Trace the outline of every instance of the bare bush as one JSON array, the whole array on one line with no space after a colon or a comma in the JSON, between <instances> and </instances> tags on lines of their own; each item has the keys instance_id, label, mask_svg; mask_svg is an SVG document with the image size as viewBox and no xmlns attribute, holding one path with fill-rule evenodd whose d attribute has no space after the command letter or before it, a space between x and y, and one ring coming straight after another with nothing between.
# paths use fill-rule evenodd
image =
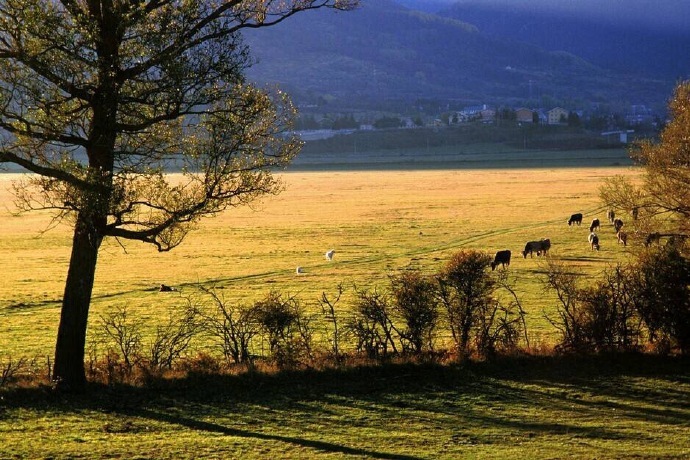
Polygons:
<instances>
[{"instance_id":1,"label":"bare bush","mask_svg":"<svg viewBox=\"0 0 690 460\"><path fill-rule=\"evenodd\" d=\"M548 263L546 286L556 293L559 303L556 308L557 318L546 316L547 320L561 333L561 339L556 348L563 351L585 352L591 350L591 342L585 313L578 303L579 292L577 286L578 273L571 271L563 264L550 259Z\"/></svg>"},{"instance_id":2,"label":"bare bush","mask_svg":"<svg viewBox=\"0 0 690 460\"><path fill-rule=\"evenodd\" d=\"M9 356L8 358L0 360L0 387L2 387L16 380L16 379L21 372L28 369L28 360L23 357L16 360Z\"/></svg>"},{"instance_id":3,"label":"bare bush","mask_svg":"<svg viewBox=\"0 0 690 460\"><path fill-rule=\"evenodd\" d=\"M272 291L263 299L255 303L253 309L262 333L267 337L271 354L276 363L282 367L293 367L311 358L312 342L312 332L311 320L305 316L298 300L294 297L283 298L279 293Z\"/></svg>"},{"instance_id":4,"label":"bare bush","mask_svg":"<svg viewBox=\"0 0 690 460\"><path fill-rule=\"evenodd\" d=\"M639 297L636 293L638 289L633 270L620 265L604 272L603 279L583 288L578 287L576 281L578 274L571 272L567 272L564 266L550 263L548 274L548 286L558 294L560 305L557 310L559 318L548 319L562 334L561 342L556 346L560 350L578 352L627 351L638 349L643 333L638 309Z\"/></svg>"},{"instance_id":5,"label":"bare bush","mask_svg":"<svg viewBox=\"0 0 690 460\"><path fill-rule=\"evenodd\" d=\"M395 327L391 318L391 310L389 298L375 290L371 291L356 289L356 298L354 306L354 315L348 323L347 327L356 339L357 351L364 352L371 358L375 358L398 352L394 336L400 337L399 333Z\"/></svg>"},{"instance_id":6,"label":"bare bush","mask_svg":"<svg viewBox=\"0 0 690 460\"><path fill-rule=\"evenodd\" d=\"M499 272L496 276L497 285L510 296L510 301L507 301L507 309L510 314L512 325L511 327L522 332L522 338L524 338L524 343L528 350L530 347L530 343L526 320L527 314L523 307L514 287L515 280L510 278L506 270ZM517 339L514 345L517 346Z\"/></svg>"},{"instance_id":7,"label":"bare bush","mask_svg":"<svg viewBox=\"0 0 690 460\"><path fill-rule=\"evenodd\" d=\"M135 365L137 365L141 358L142 340L143 320L136 318L131 318L126 307L119 307L114 310L100 317L102 325L101 334L102 341L106 344L108 361L112 366L115 361L122 359L125 373L131 373Z\"/></svg>"},{"instance_id":8,"label":"bare bush","mask_svg":"<svg viewBox=\"0 0 690 460\"><path fill-rule=\"evenodd\" d=\"M249 307L239 304L231 304L227 302L213 289L201 288L204 293L211 297L215 305L214 313L206 317L206 327L211 336L219 341L225 359L231 360L236 364L252 364L251 345L253 338L260 333L260 327L253 307Z\"/></svg>"},{"instance_id":9,"label":"bare bush","mask_svg":"<svg viewBox=\"0 0 690 460\"><path fill-rule=\"evenodd\" d=\"M332 327L331 336L329 340L330 346L330 350L336 362L340 362L342 359L340 344L343 333L342 327L341 329L338 316L336 313L336 306L340 300L344 291L343 284L338 284L336 293L334 298L329 298L324 291L320 299L320 302L322 313L331 326Z\"/></svg>"},{"instance_id":10,"label":"bare bush","mask_svg":"<svg viewBox=\"0 0 690 460\"><path fill-rule=\"evenodd\" d=\"M149 353L147 363L151 369L161 370L164 368L171 369L174 362L180 358L190 347L191 342L203 329L202 316L198 308L191 299L187 299L186 305L181 308L173 308L168 313L168 318L165 324L157 326L155 334L148 347Z\"/></svg>"},{"instance_id":11,"label":"bare bush","mask_svg":"<svg viewBox=\"0 0 690 460\"><path fill-rule=\"evenodd\" d=\"M623 351L634 350L638 348L642 333L640 319L635 306L636 299L634 293L632 273L620 264L612 269L605 271L603 280L599 282L594 286L579 290L578 300L582 305L585 323L592 346L596 351L604 351L608 350Z\"/></svg>"}]
</instances>

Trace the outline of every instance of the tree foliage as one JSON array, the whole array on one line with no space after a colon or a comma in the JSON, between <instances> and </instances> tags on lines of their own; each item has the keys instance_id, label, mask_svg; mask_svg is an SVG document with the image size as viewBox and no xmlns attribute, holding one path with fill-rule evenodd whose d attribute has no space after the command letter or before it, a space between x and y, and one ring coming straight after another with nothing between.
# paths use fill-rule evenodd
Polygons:
<instances>
[{"instance_id":1,"label":"tree foliage","mask_svg":"<svg viewBox=\"0 0 690 460\"><path fill-rule=\"evenodd\" d=\"M678 248L672 245L659 248L652 248L643 252L633 265L634 278L630 288L636 301L639 314L648 328L651 342L663 345L659 349L670 348L676 348L681 352L687 354L690 350L690 260L682 255Z\"/></svg>"},{"instance_id":2,"label":"tree foliage","mask_svg":"<svg viewBox=\"0 0 690 460\"><path fill-rule=\"evenodd\" d=\"M426 277L417 271L408 271L399 275L390 277L391 289L393 300L393 309L405 323L405 330L401 331L401 335L405 340L404 347L417 354L433 350L433 332L437 325L439 317L436 286L432 277Z\"/></svg>"},{"instance_id":3,"label":"tree foliage","mask_svg":"<svg viewBox=\"0 0 690 460\"><path fill-rule=\"evenodd\" d=\"M620 177L615 177L607 181L600 191L601 198L610 207L629 211L631 218L628 233L634 236L647 247L638 253L633 266L636 278L632 285L639 314L647 327L652 341L665 342L683 352L690 350L690 319L689 272L690 263L687 240L690 235L690 81L679 83L669 104L670 120L660 134L658 141L646 140L636 144L630 155L642 168L642 178L639 183Z\"/></svg>"},{"instance_id":4,"label":"tree foliage","mask_svg":"<svg viewBox=\"0 0 690 460\"><path fill-rule=\"evenodd\" d=\"M486 307L494 303L493 295L496 285L496 280L486 271L492 259L488 254L472 250L463 250L452 255L437 277L440 302L446 312L453 339L460 355L464 357L469 356L469 346L472 333L481 322L481 318L486 312Z\"/></svg>"},{"instance_id":5,"label":"tree foliage","mask_svg":"<svg viewBox=\"0 0 690 460\"><path fill-rule=\"evenodd\" d=\"M167 251L180 244L199 219L280 191L281 185L271 172L288 164L300 148L298 140L283 135L294 113L288 99L278 91L272 95L245 82L244 72L252 61L239 33L244 29L272 26L302 11L324 7L343 9L354 7L358 0L229 0L213 2L202 0L95 1L0 0L0 163L14 163L33 173L16 186L17 202L21 210L52 209L57 221L68 221L74 228L73 247L66 283L56 350L54 376L65 388L83 388L85 381L83 359L87 320L99 247L106 236L152 243L159 251ZM165 173L172 167L181 173L173 178Z\"/></svg>"},{"instance_id":6,"label":"tree foliage","mask_svg":"<svg viewBox=\"0 0 690 460\"><path fill-rule=\"evenodd\" d=\"M658 141L646 140L636 143L631 151L631 156L643 169L642 181L637 183L619 176L609 179L600 190L600 196L605 203L612 208L627 211L631 225L626 224L643 242L652 233L669 236L686 237L690 232L690 82L682 82L677 87L669 104L670 120L661 133Z\"/></svg>"}]
</instances>

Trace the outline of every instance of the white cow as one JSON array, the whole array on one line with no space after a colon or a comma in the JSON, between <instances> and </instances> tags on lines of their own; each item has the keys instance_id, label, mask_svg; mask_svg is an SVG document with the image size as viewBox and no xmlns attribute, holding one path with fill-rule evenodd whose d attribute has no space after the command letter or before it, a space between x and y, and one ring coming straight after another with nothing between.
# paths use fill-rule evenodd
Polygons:
<instances>
[{"instance_id":1,"label":"white cow","mask_svg":"<svg viewBox=\"0 0 690 460\"><path fill-rule=\"evenodd\" d=\"M326 260L333 260L333 257L335 253L335 250L330 250L325 253Z\"/></svg>"},{"instance_id":2,"label":"white cow","mask_svg":"<svg viewBox=\"0 0 690 460\"><path fill-rule=\"evenodd\" d=\"M592 250L597 250L597 252L600 248L599 243L599 239L595 232L591 232L589 236L588 237L588 242L590 243Z\"/></svg>"}]
</instances>

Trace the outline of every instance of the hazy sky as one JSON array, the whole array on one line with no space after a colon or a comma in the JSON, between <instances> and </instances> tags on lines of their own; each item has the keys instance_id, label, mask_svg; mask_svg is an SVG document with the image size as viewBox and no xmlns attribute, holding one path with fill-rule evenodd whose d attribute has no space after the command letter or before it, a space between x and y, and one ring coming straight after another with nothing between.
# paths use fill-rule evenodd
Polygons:
<instances>
[{"instance_id":1,"label":"hazy sky","mask_svg":"<svg viewBox=\"0 0 690 460\"><path fill-rule=\"evenodd\" d=\"M571 15L587 17L605 22L626 23L632 23L640 26L678 29L690 31L690 0L432 0L438 4L468 3L491 4L497 4L507 8L550 10L562 12Z\"/></svg>"}]
</instances>

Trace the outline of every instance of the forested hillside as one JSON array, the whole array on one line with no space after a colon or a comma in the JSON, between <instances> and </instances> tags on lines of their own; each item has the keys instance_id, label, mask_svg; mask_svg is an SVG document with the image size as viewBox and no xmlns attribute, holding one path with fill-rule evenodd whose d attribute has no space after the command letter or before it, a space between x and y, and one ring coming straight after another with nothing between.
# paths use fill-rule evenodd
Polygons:
<instances>
[{"instance_id":1,"label":"forested hillside","mask_svg":"<svg viewBox=\"0 0 690 460\"><path fill-rule=\"evenodd\" d=\"M568 52L552 51L508 37L487 33L469 22L409 9L391 0L364 0L361 8L353 12L339 13L320 11L303 15L269 30L246 33L245 37L257 62L248 74L250 78L261 83L277 83L301 104L328 104L332 107L370 108L398 102L410 104L419 99L435 99L465 103L522 104L536 106L561 104L580 107L593 104L642 104L663 106L674 85L667 80L613 72Z\"/></svg>"}]
</instances>

